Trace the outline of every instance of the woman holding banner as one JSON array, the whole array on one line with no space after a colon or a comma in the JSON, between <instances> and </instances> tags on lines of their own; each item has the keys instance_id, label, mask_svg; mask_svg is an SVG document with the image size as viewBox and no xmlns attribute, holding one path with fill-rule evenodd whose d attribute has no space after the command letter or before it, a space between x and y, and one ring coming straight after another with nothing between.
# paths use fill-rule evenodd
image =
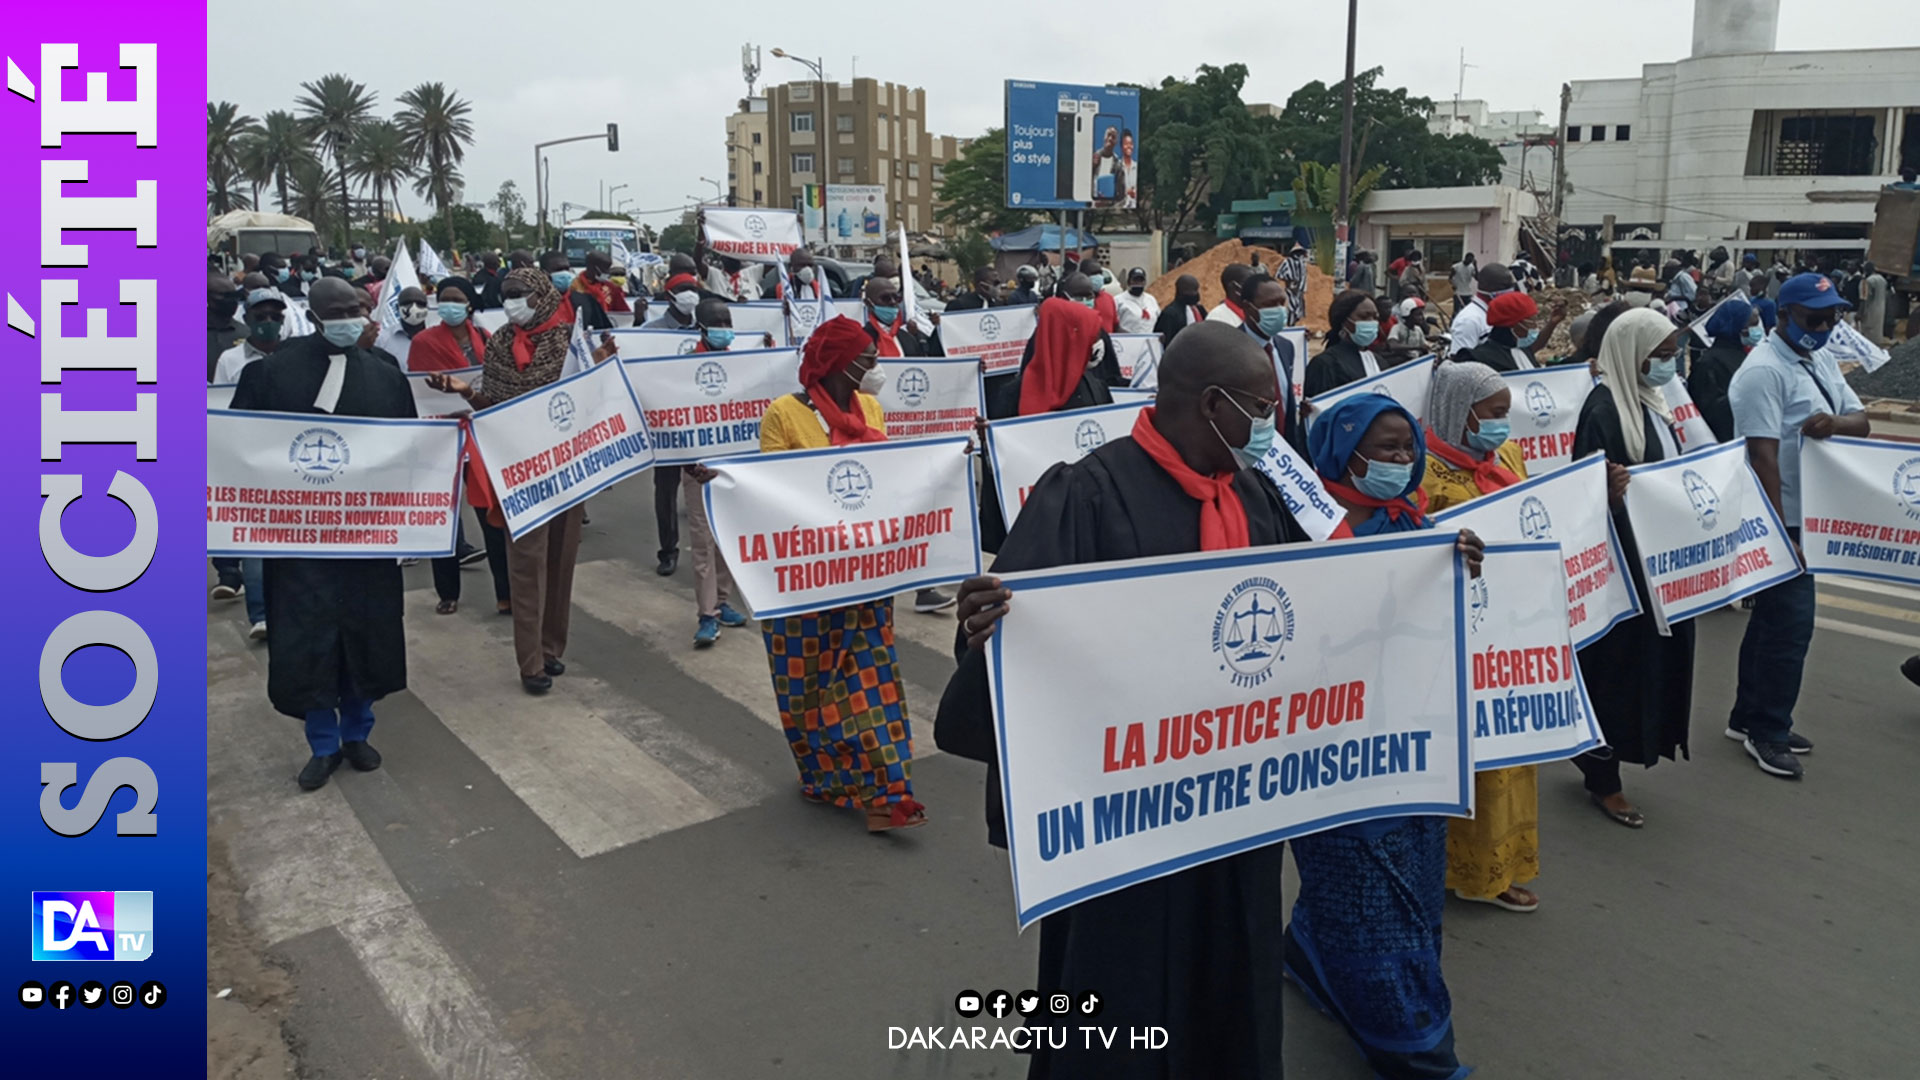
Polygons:
<instances>
[{"instance_id":1,"label":"woman holding banner","mask_svg":"<svg viewBox=\"0 0 1920 1080\"><path fill-rule=\"evenodd\" d=\"M1285 972L1322 1009L1341 1021L1377 1075L1395 1080L1455 1080L1468 1074L1455 1055L1449 996L1441 970L1441 922L1448 872L1448 819L1436 816L1408 816L1355 823L1292 841L1302 886L1286 933ZM1396 401L1382 395L1360 394L1333 405L1308 432L1310 457L1329 494L1347 511L1346 523L1355 536L1367 536L1430 528L1422 485L1428 451L1418 421Z\"/></svg>"},{"instance_id":2,"label":"woman holding banner","mask_svg":"<svg viewBox=\"0 0 1920 1080\"><path fill-rule=\"evenodd\" d=\"M1584 775L1591 801L1611 819L1630 828L1644 827L1644 816L1623 795L1619 764L1629 762L1651 767L1660 757L1687 753L1695 638L1693 621L1673 625L1670 637L1660 635L1651 616L1626 619L1581 652L1583 678L1607 745L1573 759ZM1598 450L1606 453L1612 516L1634 587L1645 600L1646 590L1640 555L1625 505L1629 466L1678 456L1673 415L1659 387L1674 377L1680 329L1661 311L1643 308L1625 311L1606 328L1598 356L1602 385L1586 399L1576 431L1574 453L1576 460Z\"/></svg>"},{"instance_id":3,"label":"woman holding banner","mask_svg":"<svg viewBox=\"0 0 1920 1080\"><path fill-rule=\"evenodd\" d=\"M1527 477L1522 449L1508 439L1512 394L1504 377L1481 363L1443 363L1434 372L1428 410L1426 474L1422 484L1430 510L1438 512L1516 484ZM1526 766L1475 772L1475 813L1471 819L1451 819L1448 827L1446 884L1459 898L1527 913L1539 907L1538 895L1521 886L1539 873L1537 766Z\"/></svg>"},{"instance_id":4,"label":"woman holding banner","mask_svg":"<svg viewBox=\"0 0 1920 1080\"><path fill-rule=\"evenodd\" d=\"M441 322L421 331L414 339L406 361L409 372L449 371L476 368L484 356L489 333L469 320L478 296L469 280L456 276L441 279L436 299ZM496 610L503 615L510 614L506 533L488 521L486 510L493 499L485 468L469 427L466 437L467 456L464 471L466 494L479 521L496 596ZM459 535L461 551L449 558L433 560L433 577L439 601L436 612L445 616L456 612L461 593L459 566L471 561L471 548L466 545L463 525Z\"/></svg>"},{"instance_id":5,"label":"woman holding banner","mask_svg":"<svg viewBox=\"0 0 1920 1080\"><path fill-rule=\"evenodd\" d=\"M870 833L925 825L925 808L912 797L911 769L912 743L904 690L896 671L892 599L886 598L832 610L761 622L777 704L800 774L802 797L810 801L863 810ZM761 424L761 452L766 453L886 441L884 416L878 401L862 387L876 387L881 377L876 342L859 323L838 316L817 328L807 341L798 375L804 391L776 399L767 409Z\"/></svg>"},{"instance_id":6,"label":"woman holding banner","mask_svg":"<svg viewBox=\"0 0 1920 1080\"><path fill-rule=\"evenodd\" d=\"M507 559L516 656L524 690L540 695L551 689L553 677L563 673L571 606L571 589L585 507L577 505L508 543ZM458 394L479 410L558 381L565 365L574 325L573 308L546 272L522 267L507 274L501 290L509 324L488 339L484 353L481 389L442 371L428 376L432 388ZM612 355L615 348L609 336L592 354L596 363ZM489 518L500 513L497 504L488 509Z\"/></svg>"}]
</instances>

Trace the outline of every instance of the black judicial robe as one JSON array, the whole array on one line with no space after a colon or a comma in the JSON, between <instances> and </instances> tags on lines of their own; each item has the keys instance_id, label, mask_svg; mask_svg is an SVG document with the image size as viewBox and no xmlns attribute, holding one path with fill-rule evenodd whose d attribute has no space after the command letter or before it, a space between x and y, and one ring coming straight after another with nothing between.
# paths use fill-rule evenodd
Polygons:
<instances>
[{"instance_id":1,"label":"black judicial robe","mask_svg":"<svg viewBox=\"0 0 1920 1080\"><path fill-rule=\"evenodd\" d=\"M1690 620L1671 627L1671 637L1660 637L1649 607L1648 613L1625 620L1580 652L1581 670L1598 722L1617 759L1650 767L1661 757L1687 756L1695 646L1695 622ZM1605 387L1596 387L1587 399L1576 428L1574 454L1576 460L1600 449L1612 463L1629 465L1618 406ZM1610 509L1634 589L1646 609L1648 592L1636 539L1624 506ZM1640 419L1644 426L1645 462L1660 461L1665 457L1656 426L1660 421L1642 406Z\"/></svg>"},{"instance_id":2,"label":"black judicial robe","mask_svg":"<svg viewBox=\"0 0 1920 1080\"><path fill-rule=\"evenodd\" d=\"M1336 338L1329 341L1321 353L1309 360L1304 376L1304 393L1311 398L1340 389L1368 377L1361 349L1345 338Z\"/></svg>"},{"instance_id":3,"label":"black judicial robe","mask_svg":"<svg viewBox=\"0 0 1920 1080\"><path fill-rule=\"evenodd\" d=\"M310 710L337 708L343 683L356 698L377 699L406 688L402 573L393 558L345 559L266 559L264 566L270 617L268 696L276 711L301 719ZM330 344L318 334L292 339L268 356L243 368L231 408L326 415L313 406L329 364ZM406 378L384 353L352 347L345 350L347 362L342 390L333 415L411 419L417 415Z\"/></svg>"},{"instance_id":4,"label":"black judicial robe","mask_svg":"<svg viewBox=\"0 0 1920 1080\"><path fill-rule=\"evenodd\" d=\"M1106 998L1101 1025L1163 1026L1170 1036L1164 1052L1086 1050L1075 1035L1064 1050L1036 1049L1028 1080L1223 1078L1277 1080L1281 1075L1282 845L1275 844L1130 887L1065 909L1041 920L1039 989L1095 990ZM1000 550L993 569L997 573L1200 551L1199 505L1128 436L1110 442L1076 463L1055 465L1040 479ZM952 754L987 762L986 811L989 843L1005 847L1006 832L984 649L966 650L963 630L956 642L961 661L941 700L935 728L935 743ZM1254 470L1242 470L1234 482L1247 511L1253 546L1308 541L1269 480ZM1101 672L1079 672L1077 677L1100 678Z\"/></svg>"}]
</instances>

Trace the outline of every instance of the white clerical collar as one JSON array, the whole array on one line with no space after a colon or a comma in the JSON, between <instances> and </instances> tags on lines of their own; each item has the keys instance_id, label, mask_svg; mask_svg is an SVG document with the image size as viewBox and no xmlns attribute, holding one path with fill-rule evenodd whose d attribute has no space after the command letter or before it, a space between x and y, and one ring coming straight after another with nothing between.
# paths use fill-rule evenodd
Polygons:
<instances>
[{"instance_id":1,"label":"white clerical collar","mask_svg":"<svg viewBox=\"0 0 1920 1080\"><path fill-rule=\"evenodd\" d=\"M347 357L343 352L328 355L328 368L313 403L314 407L322 412L332 414L335 410L344 385L344 376Z\"/></svg>"}]
</instances>

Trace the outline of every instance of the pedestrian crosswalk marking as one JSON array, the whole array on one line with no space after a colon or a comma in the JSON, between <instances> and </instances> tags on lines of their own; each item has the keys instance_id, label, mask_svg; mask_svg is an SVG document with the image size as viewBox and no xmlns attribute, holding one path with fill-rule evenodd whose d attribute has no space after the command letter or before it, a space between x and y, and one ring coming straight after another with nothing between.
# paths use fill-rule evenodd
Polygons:
<instances>
[{"instance_id":1,"label":"pedestrian crosswalk marking","mask_svg":"<svg viewBox=\"0 0 1920 1080\"><path fill-rule=\"evenodd\" d=\"M1909 609L1836 595L1822 595L1817 598L1819 606L1853 612L1890 620L1913 623L1920 622L1920 610Z\"/></svg>"}]
</instances>

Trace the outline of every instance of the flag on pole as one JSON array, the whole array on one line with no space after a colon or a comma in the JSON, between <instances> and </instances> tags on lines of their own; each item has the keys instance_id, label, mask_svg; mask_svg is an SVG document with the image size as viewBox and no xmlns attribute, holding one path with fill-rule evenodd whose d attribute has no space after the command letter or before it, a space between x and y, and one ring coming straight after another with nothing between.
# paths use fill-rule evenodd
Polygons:
<instances>
[{"instance_id":1,"label":"flag on pole","mask_svg":"<svg viewBox=\"0 0 1920 1080\"><path fill-rule=\"evenodd\" d=\"M567 355L559 378L563 379L592 367L591 355L593 350L589 333L584 322L584 312L576 309L576 316L569 342Z\"/></svg>"},{"instance_id":2,"label":"flag on pole","mask_svg":"<svg viewBox=\"0 0 1920 1080\"><path fill-rule=\"evenodd\" d=\"M905 227L903 223L899 227L899 263L901 275L900 287L903 322L913 326L924 335L931 335L934 331L931 321L920 311L911 271L908 243Z\"/></svg>"},{"instance_id":3,"label":"flag on pole","mask_svg":"<svg viewBox=\"0 0 1920 1080\"><path fill-rule=\"evenodd\" d=\"M620 239L615 238L611 240L610 257L613 264L630 272L636 269L632 257Z\"/></svg>"},{"instance_id":4,"label":"flag on pole","mask_svg":"<svg viewBox=\"0 0 1920 1080\"><path fill-rule=\"evenodd\" d=\"M447 267L423 236L418 243L418 264L420 272L430 279L436 281L451 275Z\"/></svg>"},{"instance_id":5,"label":"flag on pole","mask_svg":"<svg viewBox=\"0 0 1920 1080\"><path fill-rule=\"evenodd\" d=\"M378 298L379 316L383 333L396 334L402 331L398 297L405 288L418 285L419 278L412 258L409 254L403 237L396 244L396 249L387 276L381 285Z\"/></svg>"}]
</instances>

